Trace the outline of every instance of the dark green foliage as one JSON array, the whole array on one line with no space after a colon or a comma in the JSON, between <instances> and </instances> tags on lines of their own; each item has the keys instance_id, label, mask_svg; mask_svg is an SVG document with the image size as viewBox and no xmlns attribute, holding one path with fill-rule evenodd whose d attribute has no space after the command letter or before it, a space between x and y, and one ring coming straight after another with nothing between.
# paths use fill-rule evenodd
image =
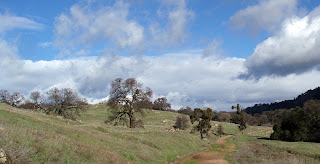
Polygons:
<instances>
[{"instance_id":1,"label":"dark green foliage","mask_svg":"<svg viewBox=\"0 0 320 164\"><path fill-rule=\"evenodd\" d=\"M240 113L240 121L239 130L241 131L247 128L246 119L245 115L246 116L245 110L242 109Z\"/></svg>"},{"instance_id":2,"label":"dark green foliage","mask_svg":"<svg viewBox=\"0 0 320 164\"><path fill-rule=\"evenodd\" d=\"M238 106L232 106L232 109L237 109L236 113L237 113L238 116L239 114L239 127L238 127L240 131L241 131L247 128L246 121L246 113L244 109L243 110L239 104L236 105Z\"/></svg>"},{"instance_id":3,"label":"dark green foliage","mask_svg":"<svg viewBox=\"0 0 320 164\"><path fill-rule=\"evenodd\" d=\"M188 128L188 120L186 116L177 116L175 124L173 127L176 129L179 129L184 130Z\"/></svg>"},{"instance_id":4,"label":"dark green foliage","mask_svg":"<svg viewBox=\"0 0 320 164\"><path fill-rule=\"evenodd\" d=\"M246 112L251 114L260 113L260 114L264 112L264 111L268 111L280 109L286 109L295 108L296 106L303 107L303 104L309 100L320 100L320 87L318 87L312 90L308 90L308 91L304 93L299 95L299 96L292 100L287 100L280 102L276 102L269 104L255 104L254 106L246 108Z\"/></svg>"},{"instance_id":5,"label":"dark green foliage","mask_svg":"<svg viewBox=\"0 0 320 164\"><path fill-rule=\"evenodd\" d=\"M198 122L198 124L194 126L191 132L199 131L201 139L203 139L203 134L209 135L209 131L211 128L210 120L212 119L212 109L209 108L205 109L195 108L193 112L190 116L190 119L192 124L196 122Z\"/></svg>"},{"instance_id":6,"label":"dark green foliage","mask_svg":"<svg viewBox=\"0 0 320 164\"><path fill-rule=\"evenodd\" d=\"M128 125L131 128L140 127L144 126L142 120L136 120L135 114L140 113L143 117L144 115L143 107L144 109L150 105L150 99L152 96L152 91L150 88L142 89L143 84L138 82L133 78L128 78L125 82L122 78L117 78L112 82L111 87L110 94L110 98L106 104L111 107L112 114L105 122L107 123L114 122L114 125L121 123L124 125Z\"/></svg>"},{"instance_id":7,"label":"dark green foliage","mask_svg":"<svg viewBox=\"0 0 320 164\"><path fill-rule=\"evenodd\" d=\"M274 132L271 136L270 138L273 139L287 141L303 141L320 142L320 101L316 100L311 100L305 103L303 108L297 107L295 109L291 110L291 112L284 116L284 118L278 123L273 127Z\"/></svg>"}]
</instances>

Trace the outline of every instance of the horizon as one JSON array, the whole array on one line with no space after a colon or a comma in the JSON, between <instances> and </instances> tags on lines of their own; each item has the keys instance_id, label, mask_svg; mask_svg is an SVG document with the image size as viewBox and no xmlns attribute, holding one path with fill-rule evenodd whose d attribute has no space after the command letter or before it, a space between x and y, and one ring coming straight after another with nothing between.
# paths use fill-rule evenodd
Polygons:
<instances>
[{"instance_id":1,"label":"horizon","mask_svg":"<svg viewBox=\"0 0 320 164\"><path fill-rule=\"evenodd\" d=\"M29 1L5 0L0 2L0 88L20 93L27 97L34 91L46 92L53 87L73 89L92 104L107 100L111 81L117 78L135 78L145 86L153 90L153 99L164 96L176 111L182 106L199 107L208 107L218 111L231 111L231 106L237 104L246 107L261 103L267 103L291 99L309 90L320 86L320 1L288 0L262 0L244 1L218 0L214 1L176 0L154 1L142 0L111 0L97 1L93 0L53 1Z\"/></svg>"}]
</instances>

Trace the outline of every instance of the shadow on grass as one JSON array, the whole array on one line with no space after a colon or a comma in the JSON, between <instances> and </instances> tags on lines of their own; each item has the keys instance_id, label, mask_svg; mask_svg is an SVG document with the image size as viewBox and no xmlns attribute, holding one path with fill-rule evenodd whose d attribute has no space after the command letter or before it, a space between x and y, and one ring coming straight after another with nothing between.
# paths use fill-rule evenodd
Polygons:
<instances>
[{"instance_id":1,"label":"shadow on grass","mask_svg":"<svg viewBox=\"0 0 320 164\"><path fill-rule=\"evenodd\" d=\"M275 140L267 137L266 137L259 137L256 139L263 140Z\"/></svg>"}]
</instances>

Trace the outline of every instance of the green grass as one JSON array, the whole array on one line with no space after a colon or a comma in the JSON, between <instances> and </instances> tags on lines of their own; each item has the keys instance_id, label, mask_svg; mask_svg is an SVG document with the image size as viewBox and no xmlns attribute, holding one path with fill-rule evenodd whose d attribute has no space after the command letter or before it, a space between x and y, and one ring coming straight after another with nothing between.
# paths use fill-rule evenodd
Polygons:
<instances>
[{"instance_id":1,"label":"green grass","mask_svg":"<svg viewBox=\"0 0 320 164\"><path fill-rule=\"evenodd\" d=\"M233 142L237 144L238 151L232 155L232 157L228 159L233 163L292 163L320 163L320 143L296 142L289 142L270 140L262 139L258 136L239 135L234 138Z\"/></svg>"},{"instance_id":2,"label":"green grass","mask_svg":"<svg viewBox=\"0 0 320 164\"><path fill-rule=\"evenodd\" d=\"M139 128L133 129L123 126L115 126L104 123L110 113L105 105L91 105L88 110L79 117L79 121L66 120L60 117L46 115L39 113L35 113L31 111L12 108L4 104L0 104L0 146L18 163L23 161L23 163L129 163L163 163L172 161L178 157L199 150L204 146L208 145L216 139L214 136L208 139L201 141L198 133L190 134L190 128L185 131L170 131L174 123L176 118L180 114L168 112L149 110L146 111L146 117L144 118L145 128Z\"/></svg>"},{"instance_id":3,"label":"green grass","mask_svg":"<svg viewBox=\"0 0 320 164\"><path fill-rule=\"evenodd\" d=\"M160 163L171 162L175 159L200 150L205 147L211 151L215 151L219 149L219 145L213 144L218 137L210 132L210 137L201 141L199 133L190 134L191 127L184 131L170 131L174 123L178 113L149 110L146 110L146 116L143 120L146 128L141 128L131 129L125 126L115 126L104 123L110 113L108 109L105 105L90 105L88 110L79 117L77 121L66 120L60 117L41 114L30 111L13 108L5 104L0 104L0 147L3 148L16 163L108 163ZM285 161L294 162L299 157L310 161L320 157L320 143L314 143L273 141L258 138L269 137L272 131L271 127L256 127L250 126L243 131L244 135L238 129L238 124L222 123L224 133L235 135L227 140L227 144L231 144L235 143L238 151L230 154L227 158L231 163L270 163L271 158L273 163L282 163ZM220 124L220 122L212 122L212 130L216 130L216 124ZM196 163L196 161L188 161L191 163Z\"/></svg>"}]
</instances>

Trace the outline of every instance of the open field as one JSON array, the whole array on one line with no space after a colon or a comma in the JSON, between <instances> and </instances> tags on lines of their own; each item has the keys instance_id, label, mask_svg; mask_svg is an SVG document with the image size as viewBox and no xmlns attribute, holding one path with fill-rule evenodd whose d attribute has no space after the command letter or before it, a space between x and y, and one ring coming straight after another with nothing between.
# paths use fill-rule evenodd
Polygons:
<instances>
[{"instance_id":1,"label":"open field","mask_svg":"<svg viewBox=\"0 0 320 164\"><path fill-rule=\"evenodd\" d=\"M77 119L82 121L74 121L66 120L60 117L46 115L26 110L16 109L4 104L0 104L0 147L5 149L11 158L18 163L119 163L157 163L176 162L188 155L203 151L224 153L223 157L230 163L320 163L320 143L315 143L274 141L265 139L272 133L272 127L249 126L243 133L238 131L238 125L229 123L222 123L225 135L231 135L224 144L225 148L235 145L235 148L230 151L223 149L221 144L214 144L219 137L213 134L208 138L201 141L198 133L194 134L190 134L191 127L185 131L174 131L172 128L178 113L149 110L146 111L146 117L144 118L145 128L130 129L124 126L115 126L103 123L109 114L108 108L104 105L91 105L88 110ZM221 123L212 121L212 131L216 130L216 125ZM186 163L196 163L198 160L191 160Z\"/></svg>"},{"instance_id":2,"label":"open field","mask_svg":"<svg viewBox=\"0 0 320 164\"><path fill-rule=\"evenodd\" d=\"M26 163L63 163L163 163L172 161L179 156L182 156L201 149L203 146L208 145L217 138L213 135L208 139L201 141L198 134L190 134L190 129L183 131L174 131L170 130L178 114L176 113L148 110L144 120L145 124L145 128L130 129L123 126L106 125L104 122L108 115L108 111L105 105L92 105L88 111L82 114L79 118L82 122L77 122L63 119L59 117L46 115L39 113L35 113L31 111L12 108L4 104L0 104L0 147L4 148L15 161Z\"/></svg>"}]
</instances>

